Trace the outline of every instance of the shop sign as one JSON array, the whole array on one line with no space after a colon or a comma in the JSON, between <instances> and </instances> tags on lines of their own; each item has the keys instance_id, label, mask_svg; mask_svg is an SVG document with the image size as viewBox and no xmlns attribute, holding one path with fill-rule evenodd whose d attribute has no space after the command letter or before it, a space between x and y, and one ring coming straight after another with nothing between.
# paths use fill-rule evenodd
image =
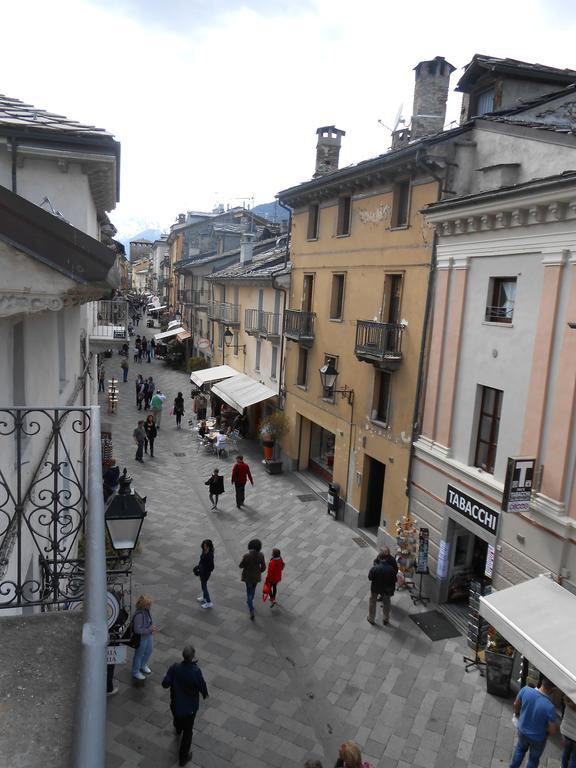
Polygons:
<instances>
[{"instance_id":1,"label":"shop sign","mask_svg":"<svg viewBox=\"0 0 576 768\"><path fill-rule=\"evenodd\" d=\"M423 574L428 574L428 560L429 538L429 528L420 528L419 537L419 546L417 560L416 573Z\"/></svg>"},{"instance_id":2,"label":"shop sign","mask_svg":"<svg viewBox=\"0 0 576 768\"><path fill-rule=\"evenodd\" d=\"M117 646L107 646L107 665L123 664L127 662L127 646L123 645L119 645Z\"/></svg>"},{"instance_id":3,"label":"shop sign","mask_svg":"<svg viewBox=\"0 0 576 768\"><path fill-rule=\"evenodd\" d=\"M533 482L535 463L535 458L517 457L508 457L507 470L502 503L502 510L506 512L518 513L529 511Z\"/></svg>"},{"instance_id":4,"label":"shop sign","mask_svg":"<svg viewBox=\"0 0 576 768\"><path fill-rule=\"evenodd\" d=\"M439 550L436 575L439 580L446 579L448 574L449 562L448 558L450 549L449 542L445 540L440 540Z\"/></svg>"},{"instance_id":5,"label":"shop sign","mask_svg":"<svg viewBox=\"0 0 576 768\"><path fill-rule=\"evenodd\" d=\"M450 485L447 486L446 504L482 528L495 535L498 527L499 513L487 507L482 503L478 501Z\"/></svg>"}]
</instances>

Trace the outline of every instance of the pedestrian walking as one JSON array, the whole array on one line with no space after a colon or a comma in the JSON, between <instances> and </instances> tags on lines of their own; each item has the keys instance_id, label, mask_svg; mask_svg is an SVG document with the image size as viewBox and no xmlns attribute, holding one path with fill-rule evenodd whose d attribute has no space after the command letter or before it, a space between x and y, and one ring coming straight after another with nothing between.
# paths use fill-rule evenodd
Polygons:
<instances>
[{"instance_id":1,"label":"pedestrian walking","mask_svg":"<svg viewBox=\"0 0 576 768\"><path fill-rule=\"evenodd\" d=\"M136 406L138 407L141 406L141 402L140 393L142 391L143 383L143 378L141 374L138 374L135 381Z\"/></svg>"},{"instance_id":2,"label":"pedestrian walking","mask_svg":"<svg viewBox=\"0 0 576 768\"><path fill-rule=\"evenodd\" d=\"M233 467L231 480L235 487L236 493L236 505L239 509L244 505L245 495L245 487L248 479L253 486L254 484L248 463L244 463L243 455L238 455Z\"/></svg>"},{"instance_id":3,"label":"pedestrian walking","mask_svg":"<svg viewBox=\"0 0 576 768\"><path fill-rule=\"evenodd\" d=\"M576 768L576 704L568 697L564 695L564 700L565 706L563 718L560 725L560 732L564 740L564 747L561 764L561 768Z\"/></svg>"},{"instance_id":4,"label":"pedestrian walking","mask_svg":"<svg viewBox=\"0 0 576 768\"><path fill-rule=\"evenodd\" d=\"M338 758L335 764L335 768L375 768L368 762L362 760L361 750L355 742L351 741L346 741L340 746Z\"/></svg>"},{"instance_id":5,"label":"pedestrian walking","mask_svg":"<svg viewBox=\"0 0 576 768\"><path fill-rule=\"evenodd\" d=\"M151 359L155 359L155 351L156 343L154 338L152 338L150 342L149 349L149 354Z\"/></svg>"},{"instance_id":6,"label":"pedestrian walking","mask_svg":"<svg viewBox=\"0 0 576 768\"><path fill-rule=\"evenodd\" d=\"M202 604L201 607L207 609L214 607L208 591L207 583L214 568L214 546L212 540L206 538L201 545L201 553L199 561L193 570L194 574L200 578L202 593L197 599Z\"/></svg>"},{"instance_id":7,"label":"pedestrian walking","mask_svg":"<svg viewBox=\"0 0 576 768\"><path fill-rule=\"evenodd\" d=\"M127 358L123 358L121 362L121 366L123 374L123 383L126 383L128 379L129 365Z\"/></svg>"},{"instance_id":8,"label":"pedestrian walking","mask_svg":"<svg viewBox=\"0 0 576 768\"><path fill-rule=\"evenodd\" d=\"M157 436L157 430L153 414L149 414L146 419L144 425L144 429L146 434L147 446L145 446L145 451L149 446L150 457L154 458L154 443Z\"/></svg>"},{"instance_id":9,"label":"pedestrian walking","mask_svg":"<svg viewBox=\"0 0 576 768\"><path fill-rule=\"evenodd\" d=\"M517 733L517 744L509 768L519 768L527 752L529 751L528 768L537 768L544 750L548 736L555 734L558 730L555 707L549 697L555 687L547 678L542 678L539 688L523 687L519 692L513 706L515 716L518 718Z\"/></svg>"},{"instance_id":10,"label":"pedestrian walking","mask_svg":"<svg viewBox=\"0 0 576 768\"><path fill-rule=\"evenodd\" d=\"M137 445L137 449L136 453L135 460L143 463L143 458L144 446L146 438L146 433L144 427L144 421L139 419L137 428L134 430L133 435L134 441Z\"/></svg>"},{"instance_id":11,"label":"pedestrian walking","mask_svg":"<svg viewBox=\"0 0 576 768\"><path fill-rule=\"evenodd\" d=\"M156 428L160 431L161 420L163 407L166 396L159 390L157 390L152 397L150 404L151 409L154 416Z\"/></svg>"},{"instance_id":12,"label":"pedestrian walking","mask_svg":"<svg viewBox=\"0 0 576 768\"><path fill-rule=\"evenodd\" d=\"M176 425L177 429L181 429L181 423L182 417L184 413L184 399L180 391L177 396L174 400L173 409L173 413L176 419Z\"/></svg>"},{"instance_id":13,"label":"pedestrian walking","mask_svg":"<svg viewBox=\"0 0 576 768\"><path fill-rule=\"evenodd\" d=\"M133 634L137 639L137 646L135 646L132 667L132 677L140 681L145 680L147 675L151 674L152 671L148 665L153 649L153 635L156 631L156 627L153 622L150 611L152 603L151 597L142 594L138 599L136 605L136 609L132 621L132 628Z\"/></svg>"},{"instance_id":14,"label":"pedestrian walking","mask_svg":"<svg viewBox=\"0 0 576 768\"><path fill-rule=\"evenodd\" d=\"M152 377L150 377L145 381L144 396L144 406L147 411L150 407L150 403L155 391L155 385Z\"/></svg>"},{"instance_id":15,"label":"pedestrian walking","mask_svg":"<svg viewBox=\"0 0 576 768\"><path fill-rule=\"evenodd\" d=\"M105 377L106 375L104 366L101 362L98 367L98 392L105 392Z\"/></svg>"},{"instance_id":16,"label":"pedestrian walking","mask_svg":"<svg viewBox=\"0 0 576 768\"><path fill-rule=\"evenodd\" d=\"M200 391L194 396L194 404L193 409L195 414L197 418L197 422L200 422L206 419L207 403L207 399L205 395Z\"/></svg>"},{"instance_id":17,"label":"pedestrian walking","mask_svg":"<svg viewBox=\"0 0 576 768\"><path fill-rule=\"evenodd\" d=\"M383 624L387 625L390 619L391 597L394 595L396 583L396 573L393 567L386 559L386 555L381 551L378 555L377 560L377 564L372 566L368 575L371 585L367 621L374 626L375 622L376 604L380 596L382 601L383 615Z\"/></svg>"},{"instance_id":18,"label":"pedestrian walking","mask_svg":"<svg viewBox=\"0 0 576 768\"><path fill-rule=\"evenodd\" d=\"M162 681L163 688L170 689L170 707L173 718L173 723L176 734L181 735L179 751L179 765L184 766L192 760L191 748L194 722L200 704L199 697L201 693L204 701L208 696L208 689L197 661L194 647L187 645L182 652L183 661L170 666Z\"/></svg>"},{"instance_id":19,"label":"pedestrian walking","mask_svg":"<svg viewBox=\"0 0 576 768\"><path fill-rule=\"evenodd\" d=\"M148 342L145 336L142 337L141 346L141 354L142 360L146 359L148 355Z\"/></svg>"},{"instance_id":20,"label":"pedestrian walking","mask_svg":"<svg viewBox=\"0 0 576 768\"><path fill-rule=\"evenodd\" d=\"M135 341L134 362L140 362L141 344L140 336L137 336Z\"/></svg>"},{"instance_id":21,"label":"pedestrian walking","mask_svg":"<svg viewBox=\"0 0 576 768\"><path fill-rule=\"evenodd\" d=\"M225 492L224 487L224 482L223 478L219 473L219 469L215 468L212 475L210 477L204 484L208 486L209 492L209 498L212 505L211 509L213 510L217 509L219 496Z\"/></svg>"},{"instance_id":22,"label":"pedestrian walking","mask_svg":"<svg viewBox=\"0 0 576 768\"><path fill-rule=\"evenodd\" d=\"M281 550L275 547L272 551L272 556L268 564L268 568L265 581L264 592L265 600L268 594L270 597L270 606L272 607L276 604L277 590L277 584L281 581L283 569L285 565L281 555Z\"/></svg>"},{"instance_id":23,"label":"pedestrian walking","mask_svg":"<svg viewBox=\"0 0 576 768\"><path fill-rule=\"evenodd\" d=\"M255 591L258 583L260 583L262 573L266 571L266 564L264 556L261 552L262 544L259 539L252 539L248 544L248 551L243 557L239 565L242 570L241 580L245 583L248 609L250 614L250 618L253 622L255 617L254 601Z\"/></svg>"}]
</instances>

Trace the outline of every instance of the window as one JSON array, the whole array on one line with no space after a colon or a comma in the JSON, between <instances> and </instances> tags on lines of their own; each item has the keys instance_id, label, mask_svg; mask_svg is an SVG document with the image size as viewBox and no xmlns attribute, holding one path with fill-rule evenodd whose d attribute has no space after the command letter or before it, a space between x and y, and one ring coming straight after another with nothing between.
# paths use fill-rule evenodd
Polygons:
<instances>
[{"instance_id":1,"label":"window","mask_svg":"<svg viewBox=\"0 0 576 768\"><path fill-rule=\"evenodd\" d=\"M384 296L382 318L384 323L398 324L400 319L400 307L402 291L402 275L394 274L386 274L384 285Z\"/></svg>"},{"instance_id":2,"label":"window","mask_svg":"<svg viewBox=\"0 0 576 768\"><path fill-rule=\"evenodd\" d=\"M396 228L404 227L408 225L410 194L410 180L405 180L394 185L391 227Z\"/></svg>"},{"instance_id":3,"label":"window","mask_svg":"<svg viewBox=\"0 0 576 768\"><path fill-rule=\"evenodd\" d=\"M278 351L278 347L274 346L273 345L271 355L271 359L270 378L275 380L277 376L277 367Z\"/></svg>"},{"instance_id":4,"label":"window","mask_svg":"<svg viewBox=\"0 0 576 768\"><path fill-rule=\"evenodd\" d=\"M499 277L490 279L488 302L486 309L485 318L486 322L505 323L510 324L512 321L516 292L517 277Z\"/></svg>"},{"instance_id":5,"label":"window","mask_svg":"<svg viewBox=\"0 0 576 768\"><path fill-rule=\"evenodd\" d=\"M222 349L223 347L223 328L221 324L219 324L218 327L218 349Z\"/></svg>"},{"instance_id":6,"label":"window","mask_svg":"<svg viewBox=\"0 0 576 768\"><path fill-rule=\"evenodd\" d=\"M337 236L346 236L350 234L351 212L351 196L339 197L338 206Z\"/></svg>"},{"instance_id":7,"label":"window","mask_svg":"<svg viewBox=\"0 0 576 768\"><path fill-rule=\"evenodd\" d=\"M234 332L233 341L233 354L238 357L239 351L239 335L237 331Z\"/></svg>"},{"instance_id":8,"label":"window","mask_svg":"<svg viewBox=\"0 0 576 768\"><path fill-rule=\"evenodd\" d=\"M308 222L307 239L309 240L318 239L319 215L319 204L313 204L309 206L308 213Z\"/></svg>"},{"instance_id":9,"label":"window","mask_svg":"<svg viewBox=\"0 0 576 768\"><path fill-rule=\"evenodd\" d=\"M314 278L314 274L306 274L305 273L303 283L302 311L307 312L312 312L313 300Z\"/></svg>"},{"instance_id":10,"label":"window","mask_svg":"<svg viewBox=\"0 0 576 768\"><path fill-rule=\"evenodd\" d=\"M330 314L329 316L331 320L341 320L343 313L344 284L345 278L345 274L333 274L332 279L332 284L330 310Z\"/></svg>"},{"instance_id":11,"label":"window","mask_svg":"<svg viewBox=\"0 0 576 768\"><path fill-rule=\"evenodd\" d=\"M474 465L493 475L495 465L503 392L489 387L481 387L481 401L475 454Z\"/></svg>"},{"instance_id":12,"label":"window","mask_svg":"<svg viewBox=\"0 0 576 768\"><path fill-rule=\"evenodd\" d=\"M382 423L387 424L389 419L390 389L391 385L391 374L384 372L377 372L375 378L375 383L373 400L372 419Z\"/></svg>"},{"instance_id":13,"label":"window","mask_svg":"<svg viewBox=\"0 0 576 768\"><path fill-rule=\"evenodd\" d=\"M334 394L333 387L323 387L322 397L324 400L328 400L334 403ZM338 370L338 357L331 355L325 355L324 360L324 366L332 361L336 370Z\"/></svg>"},{"instance_id":14,"label":"window","mask_svg":"<svg viewBox=\"0 0 576 768\"><path fill-rule=\"evenodd\" d=\"M494 109L494 98L495 94L493 88L492 88L477 95L477 104L475 112L476 115L483 115L492 112Z\"/></svg>"},{"instance_id":15,"label":"window","mask_svg":"<svg viewBox=\"0 0 576 768\"><path fill-rule=\"evenodd\" d=\"M300 347L299 352L298 362L297 381L296 380L297 386L306 387L307 382L308 356L308 351L306 348Z\"/></svg>"},{"instance_id":16,"label":"window","mask_svg":"<svg viewBox=\"0 0 576 768\"><path fill-rule=\"evenodd\" d=\"M260 370L261 352L262 342L258 339L256 343L255 366L255 370L259 372Z\"/></svg>"}]
</instances>

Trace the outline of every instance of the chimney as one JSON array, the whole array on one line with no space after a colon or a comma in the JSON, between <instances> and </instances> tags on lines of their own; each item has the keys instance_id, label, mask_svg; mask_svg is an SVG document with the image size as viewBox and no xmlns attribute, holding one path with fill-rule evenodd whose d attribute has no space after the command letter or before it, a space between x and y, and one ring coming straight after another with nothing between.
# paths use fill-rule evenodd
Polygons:
<instances>
[{"instance_id":1,"label":"chimney","mask_svg":"<svg viewBox=\"0 0 576 768\"><path fill-rule=\"evenodd\" d=\"M413 108L410 139L412 141L441 132L444 126L450 76L455 68L442 57L438 56L431 60L421 62L414 68L415 74L415 82Z\"/></svg>"},{"instance_id":2,"label":"chimney","mask_svg":"<svg viewBox=\"0 0 576 768\"><path fill-rule=\"evenodd\" d=\"M186 219L186 215L182 213L178 214L178 224L182 224L185 223Z\"/></svg>"},{"instance_id":3,"label":"chimney","mask_svg":"<svg viewBox=\"0 0 576 768\"><path fill-rule=\"evenodd\" d=\"M338 129L334 126L319 127L316 132L318 137L316 152L316 161L315 172L312 178L318 178L338 170L339 156L341 144L341 137L345 135L345 131Z\"/></svg>"},{"instance_id":4,"label":"chimney","mask_svg":"<svg viewBox=\"0 0 576 768\"><path fill-rule=\"evenodd\" d=\"M245 265L249 264L252 260L253 256L254 244L254 234L246 232L242 234L240 246L240 265Z\"/></svg>"}]
</instances>

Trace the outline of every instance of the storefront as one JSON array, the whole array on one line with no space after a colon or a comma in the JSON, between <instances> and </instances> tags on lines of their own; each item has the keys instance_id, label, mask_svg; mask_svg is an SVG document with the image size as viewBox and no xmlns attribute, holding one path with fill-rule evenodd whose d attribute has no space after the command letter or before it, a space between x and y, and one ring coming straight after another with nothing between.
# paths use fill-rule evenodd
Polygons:
<instances>
[{"instance_id":1,"label":"storefront","mask_svg":"<svg viewBox=\"0 0 576 768\"><path fill-rule=\"evenodd\" d=\"M316 475L327 482L331 482L333 478L334 460L335 447L336 439L335 434L321 427L315 423L311 423L310 434L310 444L308 469Z\"/></svg>"}]
</instances>

